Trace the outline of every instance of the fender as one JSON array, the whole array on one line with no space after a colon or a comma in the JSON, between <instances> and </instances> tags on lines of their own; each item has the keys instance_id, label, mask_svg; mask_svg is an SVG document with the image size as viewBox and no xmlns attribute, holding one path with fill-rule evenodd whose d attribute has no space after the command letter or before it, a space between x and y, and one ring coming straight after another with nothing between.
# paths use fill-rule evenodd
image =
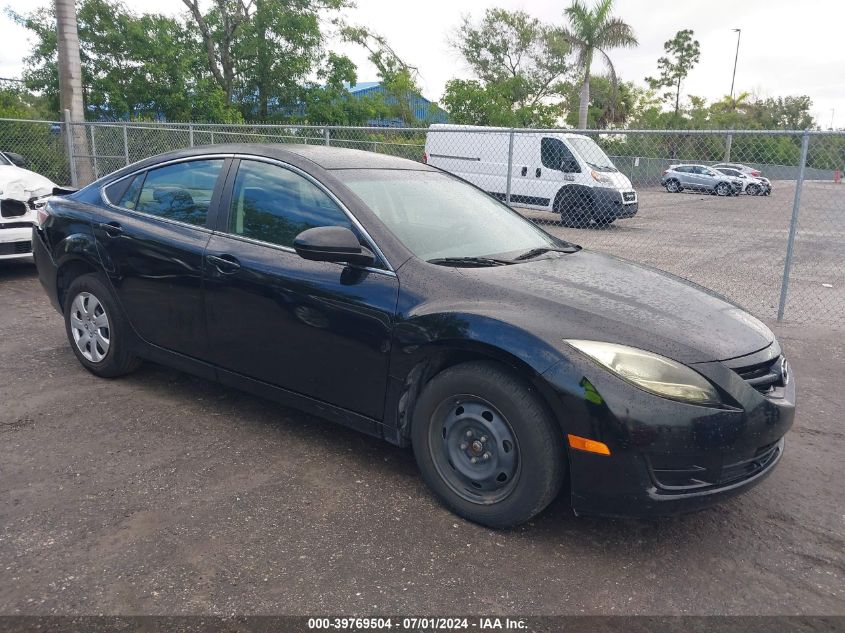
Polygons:
<instances>
[{"instance_id":1,"label":"fender","mask_svg":"<svg viewBox=\"0 0 845 633\"><path fill-rule=\"evenodd\" d=\"M551 327L548 336L540 336L516 325L521 320L513 313L509 319L503 312L501 305L490 306L490 312L496 309L496 317L491 316L482 306L475 304L472 311L461 312L421 311L398 322L394 329L389 381L385 404L384 435L389 441L402 445L407 444L410 428L410 414L421 388L435 374L451 365L471 360L488 359L496 360L514 369L539 391L541 396L558 419L560 398L555 396L554 390L541 375L563 359Z\"/></svg>"}]
</instances>

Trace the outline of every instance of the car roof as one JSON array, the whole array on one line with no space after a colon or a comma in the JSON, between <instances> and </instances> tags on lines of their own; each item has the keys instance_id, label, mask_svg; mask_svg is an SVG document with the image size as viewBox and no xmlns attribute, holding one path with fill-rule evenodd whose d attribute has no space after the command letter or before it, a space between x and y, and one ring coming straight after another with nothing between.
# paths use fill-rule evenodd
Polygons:
<instances>
[{"instance_id":1,"label":"car roof","mask_svg":"<svg viewBox=\"0 0 845 633\"><path fill-rule=\"evenodd\" d=\"M303 159L325 170L354 169L385 169L431 171L438 171L424 164L403 158L355 149L341 148L321 145L262 143L235 143L198 146L169 152L150 157L121 170L123 172L149 167L161 162L201 155L220 154L245 154L271 158L297 165L302 163ZM424 149L420 146L420 157Z\"/></svg>"}]
</instances>

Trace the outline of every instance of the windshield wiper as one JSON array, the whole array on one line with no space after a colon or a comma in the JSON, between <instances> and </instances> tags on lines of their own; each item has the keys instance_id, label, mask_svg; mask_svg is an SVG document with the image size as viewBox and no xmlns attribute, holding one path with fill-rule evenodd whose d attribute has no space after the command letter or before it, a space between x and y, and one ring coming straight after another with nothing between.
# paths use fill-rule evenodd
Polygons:
<instances>
[{"instance_id":1,"label":"windshield wiper","mask_svg":"<svg viewBox=\"0 0 845 633\"><path fill-rule=\"evenodd\" d=\"M534 248L515 257L512 261L522 261L536 257L549 252L557 252L571 254L580 251L582 247L574 246L570 247L557 248L547 247Z\"/></svg>"},{"instance_id":2,"label":"windshield wiper","mask_svg":"<svg viewBox=\"0 0 845 633\"><path fill-rule=\"evenodd\" d=\"M443 265L465 266L469 267L474 266L496 266L507 265L513 263L512 261L487 257L446 257L430 259L428 263Z\"/></svg>"}]
</instances>

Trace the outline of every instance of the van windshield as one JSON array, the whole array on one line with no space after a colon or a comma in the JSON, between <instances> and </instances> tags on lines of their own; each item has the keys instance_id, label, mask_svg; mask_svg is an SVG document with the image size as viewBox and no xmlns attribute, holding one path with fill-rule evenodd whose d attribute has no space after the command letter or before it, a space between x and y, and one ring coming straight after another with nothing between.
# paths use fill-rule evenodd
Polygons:
<instances>
[{"instance_id":1,"label":"van windshield","mask_svg":"<svg viewBox=\"0 0 845 633\"><path fill-rule=\"evenodd\" d=\"M332 172L363 201L404 245L418 257L424 260L451 258L479 258L511 255L536 249L557 249L571 245L546 233L514 211L481 191L449 175L440 172L407 170L342 169Z\"/></svg>"},{"instance_id":2,"label":"van windshield","mask_svg":"<svg viewBox=\"0 0 845 633\"><path fill-rule=\"evenodd\" d=\"M567 137L567 141L571 144L579 155L593 168L600 171L614 172L618 171L610 159L606 154L592 139L584 137Z\"/></svg>"}]
</instances>

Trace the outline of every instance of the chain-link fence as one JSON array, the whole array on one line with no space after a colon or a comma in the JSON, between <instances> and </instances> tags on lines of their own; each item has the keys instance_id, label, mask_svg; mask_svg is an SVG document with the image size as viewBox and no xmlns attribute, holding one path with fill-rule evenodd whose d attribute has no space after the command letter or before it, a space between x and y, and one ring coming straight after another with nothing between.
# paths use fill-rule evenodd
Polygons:
<instances>
[{"instance_id":1,"label":"chain-link fence","mask_svg":"<svg viewBox=\"0 0 845 633\"><path fill-rule=\"evenodd\" d=\"M83 184L142 158L183 147L227 143L304 143L365 150L422 161L460 176L498 197L553 234L579 244L663 269L722 293L762 318L845 327L845 183L845 133L808 131L594 131L502 129L439 125L428 128L388 128L146 123L90 123L68 126L56 122L0 121L0 149L26 156L30 167L59 183Z\"/></svg>"}]
</instances>

